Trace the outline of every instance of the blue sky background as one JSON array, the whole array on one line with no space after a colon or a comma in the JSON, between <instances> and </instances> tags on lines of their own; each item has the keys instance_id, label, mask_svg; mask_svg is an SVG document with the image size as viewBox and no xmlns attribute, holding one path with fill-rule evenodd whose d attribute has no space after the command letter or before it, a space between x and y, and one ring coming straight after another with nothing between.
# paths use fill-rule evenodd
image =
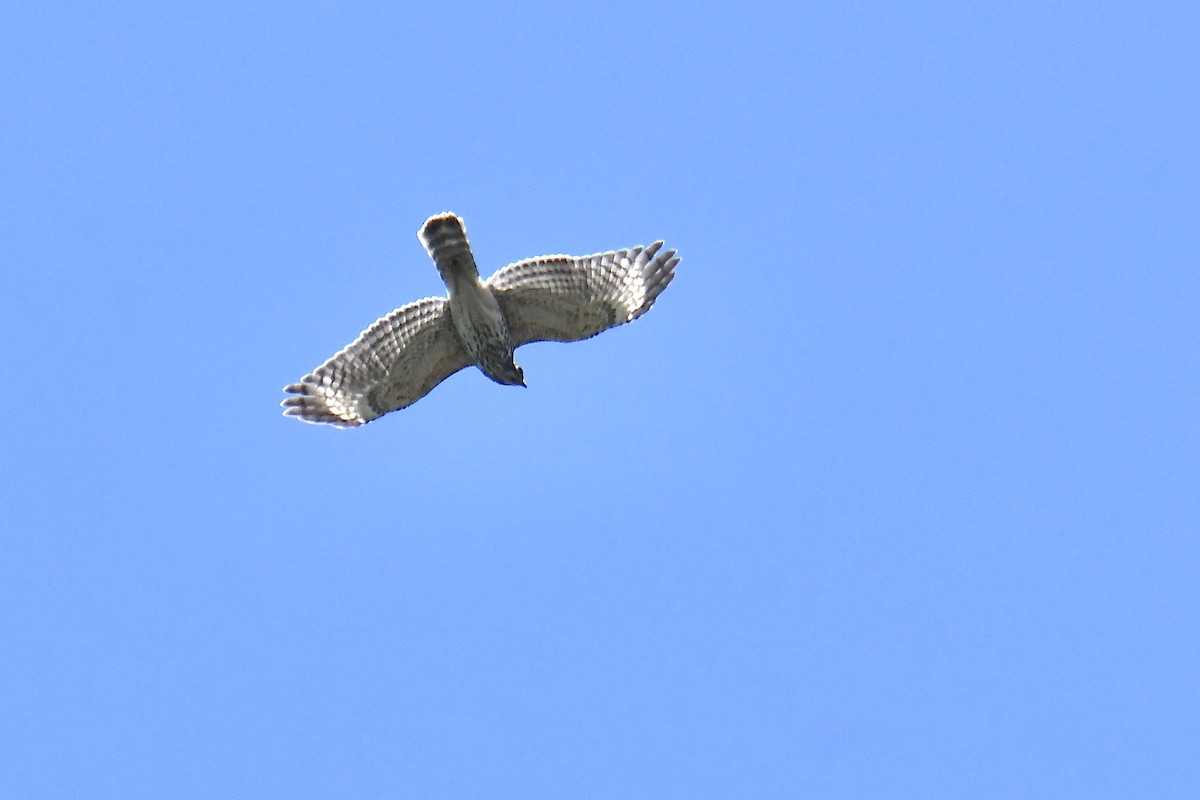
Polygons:
<instances>
[{"instance_id":1,"label":"blue sky background","mask_svg":"<svg viewBox=\"0 0 1200 800\"><path fill-rule=\"evenodd\" d=\"M1200 148L1200 14L1193 3L616 3L598 4L411 4L17 3L0 8L0 331L8 414L0 433L0 796L13 798L772 797L1200 797ZM676 280L645 319L580 345L535 344L519 352L530 388L501 388L474 371L455 376L414 407L351 432L306 425L280 415L281 391L393 307L443 289L413 233L432 212L462 213L483 270L543 252L584 253L664 239L683 256Z\"/></svg>"}]
</instances>

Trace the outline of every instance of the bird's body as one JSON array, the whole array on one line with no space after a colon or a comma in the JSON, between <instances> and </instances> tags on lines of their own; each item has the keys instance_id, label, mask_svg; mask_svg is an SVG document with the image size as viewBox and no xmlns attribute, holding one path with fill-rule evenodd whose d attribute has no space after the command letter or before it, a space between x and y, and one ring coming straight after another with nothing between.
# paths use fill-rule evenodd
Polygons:
<instances>
[{"instance_id":1,"label":"bird's body","mask_svg":"<svg viewBox=\"0 0 1200 800\"><path fill-rule=\"evenodd\" d=\"M506 318L494 294L480 278L461 220L453 215L440 215L429 219L418 234L438 269L448 290L449 314L460 341L475 364L491 379L504 385L524 385L522 371L514 364L514 349Z\"/></svg>"},{"instance_id":2,"label":"bird's body","mask_svg":"<svg viewBox=\"0 0 1200 800\"><path fill-rule=\"evenodd\" d=\"M523 372L513 359L516 347L536 340L576 341L632 320L645 313L674 276L675 250L662 250L662 243L581 257L549 256L513 263L482 281L461 218L448 213L429 218L418 233L447 287L448 298L425 298L395 310L366 329L356 340L297 383L285 387L284 414L349 428L414 403L449 375L473 364L498 384L525 386Z\"/></svg>"}]
</instances>

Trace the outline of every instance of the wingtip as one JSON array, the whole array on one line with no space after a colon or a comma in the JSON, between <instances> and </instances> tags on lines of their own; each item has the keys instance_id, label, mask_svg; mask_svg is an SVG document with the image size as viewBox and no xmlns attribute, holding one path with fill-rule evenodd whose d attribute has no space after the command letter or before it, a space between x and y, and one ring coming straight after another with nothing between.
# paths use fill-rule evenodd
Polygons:
<instances>
[{"instance_id":1,"label":"wingtip","mask_svg":"<svg viewBox=\"0 0 1200 800\"><path fill-rule=\"evenodd\" d=\"M280 402L284 416L294 417L304 422L312 424L326 424L341 428L357 427L369 421L356 417L348 417L331 409L326 398L312 392L309 384L303 383L289 384L283 391L292 393Z\"/></svg>"}]
</instances>

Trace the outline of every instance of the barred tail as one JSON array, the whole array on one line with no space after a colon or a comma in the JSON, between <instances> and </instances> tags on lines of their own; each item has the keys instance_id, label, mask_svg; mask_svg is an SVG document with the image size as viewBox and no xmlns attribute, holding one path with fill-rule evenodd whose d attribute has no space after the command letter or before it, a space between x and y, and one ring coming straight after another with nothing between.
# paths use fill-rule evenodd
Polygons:
<instances>
[{"instance_id":1,"label":"barred tail","mask_svg":"<svg viewBox=\"0 0 1200 800\"><path fill-rule=\"evenodd\" d=\"M464 275L477 276L478 272L468 240L464 223L461 218L452 213L446 212L429 218L418 232L418 236L446 282L451 275Z\"/></svg>"}]
</instances>

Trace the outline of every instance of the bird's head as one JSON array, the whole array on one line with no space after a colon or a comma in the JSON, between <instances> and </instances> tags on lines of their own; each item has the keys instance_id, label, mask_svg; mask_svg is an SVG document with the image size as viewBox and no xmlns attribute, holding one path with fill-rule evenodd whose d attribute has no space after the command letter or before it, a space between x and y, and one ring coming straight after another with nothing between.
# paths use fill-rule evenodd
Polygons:
<instances>
[{"instance_id":1,"label":"bird's head","mask_svg":"<svg viewBox=\"0 0 1200 800\"><path fill-rule=\"evenodd\" d=\"M513 362L498 369L494 367L485 373L493 380L503 385L517 385L525 387L524 374L521 367Z\"/></svg>"},{"instance_id":2,"label":"bird's head","mask_svg":"<svg viewBox=\"0 0 1200 800\"><path fill-rule=\"evenodd\" d=\"M510 385L519 385L523 387L526 387L523 370L521 367L514 362L509 376L507 376L512 378L509 382Z\"/></svg>"}]
</instances>

